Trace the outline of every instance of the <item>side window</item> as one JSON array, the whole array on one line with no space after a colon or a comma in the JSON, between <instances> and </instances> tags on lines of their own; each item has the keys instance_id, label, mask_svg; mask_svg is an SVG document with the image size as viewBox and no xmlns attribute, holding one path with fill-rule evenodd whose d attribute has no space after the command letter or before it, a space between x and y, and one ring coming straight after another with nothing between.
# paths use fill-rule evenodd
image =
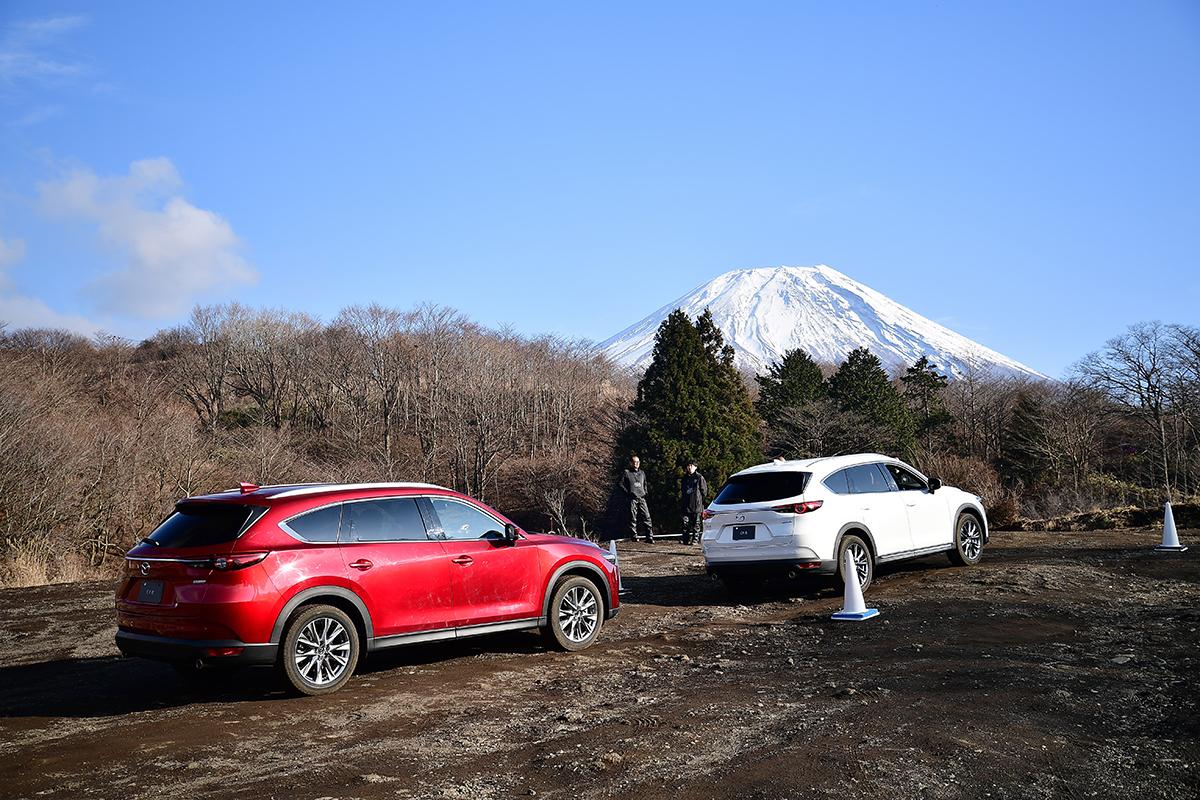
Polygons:
<instances>
[{"instance_id":1,"label":"side window","mask_svg":"<svg viewBox=\"0 0 1200 800\"><path fill-rule=\"evenodd\" d=\"M847 475L847 470L840 470L830 475L824 480L824 484L834 493L842 495L849 494L850 490Z\"/></svg>"},{"instance_id":2,"label":"side window","mask_svg":"<svg viewBox=\"0 0 1200 800\"><path fill-rule=\"evenodd\" d=\"M437 497L432 497L431 503L443 529L445 537L452 540L477 539L483 538L487 533L501 531L503 524L481 510L460 501Z\"/></svg>"},{"instance_id":3,"label":"side window","mask_svg":"<svg viewBox=\"0 0 1200 800\"><path fill-rule=\"evenodd\" d=\"M923 491L927 489L925 482L908 470L897 465L891 464L886 464L885 467L895 481L900 491Z\"/></svg>"},{"instance_id":4,"label":"side window","mask_svg":"<svg viewBox=\"0 0 1200 800\"><path fill-rule=\"evenodd\" d=\"M368 501L347 503L346 508L349 521L350 540L360 542L409 540L428 541L426 531L415 498L388 498Z\"/></svg>"},{"instance_id":5,"label":"side window","mask_svg":"<svg viewBox=\"0 0 1200 800\"><path fill-rule=\"evenodd\" d=\"M851 491L856 494L863 493L879 493L888 492L892 490L885 478L885 474L880 470L876 464L866 464L847 468L846 471Z\"/></svg>"},{"instance_id":6,"label":"side window","mask_svg":"<svg viewBox=\"0 0 1200 800\"><path fill-rule=\"evenodd\" d=\"M282 523L282 527L304 541L314 543L335 543L338 537L339 525L343 507L341 503L307 512Z\"/></svg>"}]
</instances>

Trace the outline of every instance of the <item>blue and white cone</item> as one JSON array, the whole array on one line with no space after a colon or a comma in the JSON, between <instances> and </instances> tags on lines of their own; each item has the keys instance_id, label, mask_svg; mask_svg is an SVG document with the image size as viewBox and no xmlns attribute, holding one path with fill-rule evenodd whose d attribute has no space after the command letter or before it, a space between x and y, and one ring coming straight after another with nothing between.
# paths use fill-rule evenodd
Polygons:
<instances>
[{"instance_id":1,"label":"blue and white cone","mask_svg":"<svg viewBox=\"0 0 1200 800\"><path fill-rule=\"evenodd\" d=\"M1186 551L1189 548L1180 544L1172 511L1171 505L1168 501L1165 505L1165 510L1163 536L1161 544L1153 548L1157 551L1178 552Z\"/></svg>"},{"instance_id":2,"label":"blue and white cone","mask_svg":"<svg viewBox=\"0 0 1200 800\"><path fill-rule=\"evenodd\" d=\"M866 607L856 567L851 553L847 550L844 554L843 565L843 572L845 588L844 595L843 609L831 615L833 620L856 621L862 621L879 615L878 609Z\"/></svg>"}]
</instances>

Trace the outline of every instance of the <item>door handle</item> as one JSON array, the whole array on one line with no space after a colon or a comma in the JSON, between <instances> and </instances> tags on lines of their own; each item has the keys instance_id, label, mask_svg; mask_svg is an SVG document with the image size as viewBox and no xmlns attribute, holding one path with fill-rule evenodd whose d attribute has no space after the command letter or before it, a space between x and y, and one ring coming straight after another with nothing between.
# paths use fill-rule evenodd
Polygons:
<instances>
[{"instance_id":1,"label":"door handle","mask_svg":"<svg viewBox=\"0 0 1200 800\"><path fill-rule=\"evenodd\" d=\"M905 503L907 507L916 507L918 503L914 502Z\"/></svg>"},{"instance_id":2,"label":"door handle","mask_svg":"<svg viewBox=\"0 0 1200 800\"><path fill-rule=\"evenodd\" d=\"M373 566L373 562L366 559L359 559L349 564L350 567L358 570L365 571L371 569Z\"/></svg>"},{"instance_id":3,"label":"door handle","mask_svg":"<svg viewBox=\"0 0 1200 800\"><path fill-rule=\"evenodd\" d=\"M452 559L452 562L459 565L466 566L472 564L473 560L470 556L466 555L462 555Z\"/></svg>"}]
</instances>

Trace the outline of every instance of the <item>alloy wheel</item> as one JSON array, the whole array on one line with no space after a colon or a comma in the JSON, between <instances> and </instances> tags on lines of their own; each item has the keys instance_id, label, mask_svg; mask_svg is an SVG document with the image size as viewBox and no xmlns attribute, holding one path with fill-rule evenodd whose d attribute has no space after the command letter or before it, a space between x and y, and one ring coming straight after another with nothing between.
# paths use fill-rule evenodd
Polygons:
<instances>
[{"instance_id":1,"label":"alloy wheel","mask_svg":"<svg viewBox=\"0 0 1200 800\"><path fill-rule=\"evenodd\" d=\"M599 623L599 607L595 594L582 586L574 586L563 597L558 608L558 623L563 633L571 642L580 643L586 641L596 629Z\"/></svg>"},{"instance_id":2,"label":"alloy wheel","mask_svg":"<svg viewBox=\"0 0 1200 800\"><path fill-rule=\"evenodd\" d=\"M969 561L974 561L979 558L982 548L982 531L980 525L974 518L967 516L960 527L959 542L962 553Z\"/></svg>"},{"instance_id":3,"label":"alloy wheel","mask_svg":"<svg viewBox=\"0 0 1200 800\"><path fill-rule=\"evenodd\" d=\"M300 633L296 641L293 657L297 670L304 679L315 686L323 686L337 681L348 667L351 646L349 633L339 620L329 617L317 617L309 622Z\"/></svg>"},{"instance_id":4,"label":"alloy wheel","mask_svg":"<svg viewBox=\"0 0 1200 800\"><path fill-rule=\"evenodd\" d=\"M869 576L870 568L870 555L865 546L862 545L857 542L850 542L845 550L850 553L854 563L860 586L865 585Z\"/></svg>"}]
</instances>

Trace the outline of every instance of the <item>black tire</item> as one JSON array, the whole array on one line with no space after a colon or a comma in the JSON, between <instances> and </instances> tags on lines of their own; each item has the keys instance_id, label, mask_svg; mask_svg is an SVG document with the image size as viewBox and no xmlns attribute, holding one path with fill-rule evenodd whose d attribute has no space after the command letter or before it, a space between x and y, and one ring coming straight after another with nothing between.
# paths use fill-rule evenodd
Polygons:
<instances>
[{"instance_id":1,"label":"black tire","mask_svg":"<svg viewBox=\"0 0 1200 800\"><path fill-rule=\"evenodd\" d=\"M983 524L977 516L969 512L962 512L955 523L954 548L947 553L953 564L960 566L970 566L978 564L982 557L984 544L983 537Z\"/></svg>"},{"instance_id":2,"label":"black tire","mask_svg":"<svg viewBox=\"0 0 1200 800\"><path fill-rule=\"evenodd\" d=\"M849 550L853 552L858 569L861 589L865 592L873 581L875 561L871 548L863 538L855 534L847 534L842 539L837 550L837 563L836 580L839 589L844 589L845 584L844 567L845 553Z\"/></svg>"},{"instance_id":3,"label":"black tire","mask_svg":"<svg viewBox=\"0 0 1200 800\"><path fill-rule=\"evenodd\" d=\"M335 692L348 682L356 667L360 652L359 631L347 613L336 607L327 605L304 606L287 626L281 644L279 658L280 669L286 682L300 694L315 696Z\"/></svg>"},{"instance_id":4,"label":"black tire","mask_svg":"<svg viewBox=\"0 0 1200 800\"><path fill-rule=\"evenodd\" d=\"M600 591L592 581L582 576L575 575L566 577L557 584L552 592L544 635L549 644L559 649L569 651L579 651L591 646L597 639L603 624L605 605Z\"/></svg>"}]
</instances>

